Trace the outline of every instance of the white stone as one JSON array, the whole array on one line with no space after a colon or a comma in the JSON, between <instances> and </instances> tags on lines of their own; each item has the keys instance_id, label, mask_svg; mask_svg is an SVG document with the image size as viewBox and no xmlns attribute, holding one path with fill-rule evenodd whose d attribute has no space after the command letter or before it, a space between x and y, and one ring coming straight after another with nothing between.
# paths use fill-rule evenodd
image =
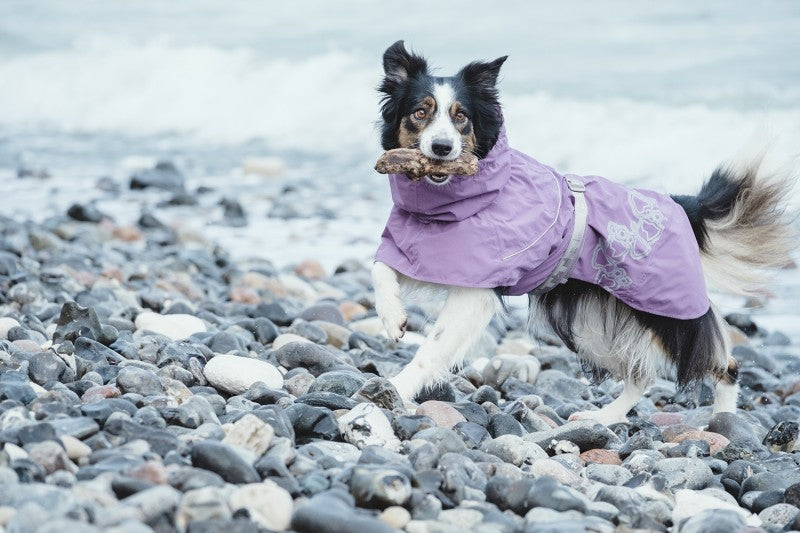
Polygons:
<instances>
[{"instance_id":1,"label":"white stone","mask_svg":"<svg viewBox=\"0 0 800 533\"><path fill-rule=\"evenodd\" d=\"M312 342L308 339L299 335L291 333L282 333L275 338L272 344L272 349L277 350L286 345L293 342L308 343Z\"/></svg>"},{"instance_id":2,"label":"white stone","mask_svg":"<svg viewBox=\"0 0 800 533\"><path fill-rule=\"evenodd\" d=\"M532 464L535 460L544 459L548 459L548 455L540 446L535 443L527 441L516 435L506 434L497 437L485 443L482 447L483 451L499 458L505 462L520 466L524 464Z\"/></svg>"},{"instance_id":3,"label":"white stone","mask_svg":"<svg viewBox=\"0 0 800 533\"><path fill-rule=\"evenodd\" d=\"M163 335L173 340L178 340L183 339L195 333L208 331L205 323L200 319L191 315L185 314L177 314L163 315L152 312L143 312L136 317L135 324L137 330L146 330Z\"/></svg>"},{"instance_id":4,"label":"white stone","mask_svg":"<svg viewBox=\"0 0 800 533\"><path fill-rule=\"evenodd\" d=\"M4 444L4 449L7 454L10 461L13 461L21 459L28 459L28 453L22 448L12 443L8 442Z\"/></svg>"},{"instance_id":5,"label":"white stone","mask_svg":"<svg viewBox=\"0 0 800 533\"><path fill-rule=\"evenodd\" d=\"M700 512L710 509L718 509L731 510L741 515L748 525L756 527L760 526L763 522L760 518L735 504L717 498L699 491L688 489L680 489L675 492L675 504L672 511L672 518L673 524L677 525Z\"/></svg>"},{"instance_id":6,"label":"white stone","mask_svg":"<svg viewBox=\"0 0 800 533\"><path fill-rule=\"evenodd\" d=\"M385 336L387 335L383 326L383 324L380 318L376 316L351 322L349 325L350 329L354 331L358 331L373 336L381 335Z\"/></svg>"},{"instance_id":7,"label":"white stone","mask_svg":"<svg viewBox=\"0 0 800 533\"><path fill-rule=\"evenodd\" d=\"M176 525L179 532L186 532L189 522L213 519L227 520L231 518L231 512L226 500L229 489L217 487L204 487L198 489L190 490L185 493L176 512Z\"/></svg>"},{"instance_id":8,"label":"white stone","mask_svg":"<svg viewBox=\"0 0 800 533\"><path fill-rule=\"evenodd\" d=\"M269 530L282 531L289 527L293 510L293 501L291 496L287 491L271 481L265 480L264 482L244 485L239 487L231 493L228 502L231 509L235 512L240 509L246 509L253 520Z\"/></svg>"},{"instance_id":9,"label":"white stone","mask_svg":"<svg viewBox=\"0 0 800 533\"><path fill-rule=\"evenodd\" d=\"M271 426L252 414L247 414L232 424L225 424L223 428L226 434L223 443L246 448L254 452L257 456L261 456L268 448L274 436L274 430Z\"/></svg>"},{"instance_id":10,"label":"white stone","mask_svg":"<svg viewBox=\"0 0 800 533\"><path fill-rule=\"evenodd\" d=\"M440 512L437 518L439 520L459 527L466 531L472 530L483 520L483 513L475 509L455 508L454 509L444 510Z\"/></svg>"},{"instance_id":11,"label":"white stone","mask_svg":"<svg viewBox=\"0 0 800 533\"><path fill-rule=\"evenodd\" d=\"M264 176L279 176L285 171L285 165L283 160L277 157L251 157L244 160L242 164L242 169L245 174L254 174Z\"/></svg>"},{"instance_id":12,"label":"white stone","mask_svg":"<svg viewBox=\"0 0 800 533\"><path fill-rule=\"evenodd\" d=\"M528 467L523 468L523 471L533 474L535 477L548 476L553 478L561 483L580 490L584 486L585 482L577 475L558 462L552 459L537 459Z\"/></svg>"},{"instance_id":13,"label":"white stone","mask_svg":"<svg viewBox=\"0 0 800 533\"><path fill-rule=\"evenodd\" d=\"M0 317L0 340L3 340L7 339L7 335L9 330L20 325L18 321L10 317Z\"/></svg>"},{"instance_id":14,"label":"white stone","mask_svg":"<svg viewBox=\"0 0 800 533\"><path fill-rule=\"evenodd\" d=\"M70 435L64 435L59 438L63 445L69 459L78 462L87 457L92 453L92 449L80 440Z\"/></svg>"},{"instance_id":15,"label":"white stone","mask_svg":"<svg viewBox=\"0 0 800 533\"><path fill-rule=\"evenodd\" d=\"M408 524L411 519L409 511L402 507L398 506L389 506L380 514L378 518L389 526L399 530L401 530Z\"/></svg>"},{"instance_id":16,"label":"white stone","mask_svg":"<svg viewBox=\"0 0 800 533\"><path fill-rule=\"evenodd\" d=\"M263 382L267 387L278 389L283 386L283 377L275 366L267 362L250 358L232 355L217 355L208 362L204 369L204 374L207 380L214 386L231 394L241 394L258 381Z\"/></svg>"},{"instance_id":17,"label":"white stone","mask_svg":"<svg viewBox=\"0 0 800 533\"><path fill-rule=\"evenodd\" d=\"M369 445L375 445L382 446L393 451L398 451L401 444L399 440L395 435L390 423L380 408L371 403L360 403L338 419L339 426L345 440L361 449Z\"/></svg>"}]
</instances>

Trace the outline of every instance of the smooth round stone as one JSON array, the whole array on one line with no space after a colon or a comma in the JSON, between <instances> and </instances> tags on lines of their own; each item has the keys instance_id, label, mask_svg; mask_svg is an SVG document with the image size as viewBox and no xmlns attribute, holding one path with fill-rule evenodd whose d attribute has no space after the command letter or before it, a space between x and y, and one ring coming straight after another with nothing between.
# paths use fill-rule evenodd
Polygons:
<instances>
[{"instance_id":1,"label":"smooth round stone","mask_svg":"<svg viewBox=\"0 0 800 533\"><path fill-rule=\"evenodd\" d=\"M342 371L331 371L319 375L308 390L308 392L331 392L349 397L356 393L362 387L366 381L364 377L354 372Z\"/></svg>"},{"instance_id":2,"label":"smooth round stone","mask_svg":"<svg viewBox=\"0 0 800 533\"><path fill-rule=\"evenodd\" d=\"M178 314L162 315L152 312L143 312L138 315L135 320L135 325L138 330L146 330L163 335L173 340L178 340L186 338L195 333L208 331L204 321L192 315L184 314Z\"/></svg>"},{"instance_id":3,"label":"smooth round stone","mask_svg":"<svg viewBox=\"0 0 800 533\"><path fill-rule=\"evenodd\" d=\"M275 338L272 344L273 350L278 350L287 345L294 342L305 343L313 343L308 339L299 335L292 333L282 333Z\"/></svg>"},{"instance_id":4,"label":"smooth round stone","mask_svg":"<svg viewBox=\"0 0 800 533\"><path fill-rule=\"evenodd\" d=\"M274 353L279 363L285 367L290 369L299 367L304 368L316 376L326 372L341 368L343 364L340 359L340 355L336 350L323 346L311 343L304 343L295 342L284 345Z\"/></svg>"},{"instance_id":5,"label":"smooth round stone","mask_svg":"<svg viewBox=\"0 0 800 533\"><path fill-rule=\"evenodd\" d=\"M418 432L426 428L436 427L435 423L431 418L418 415L404 415L395 417L392 424L393 429L398 437L402 440L409 440Z\"/></svg>"},{"instance_id":6,"label":"smooth round stone","mask_svg":"<svg viewBox=\"0 0 800 533\"><path fill-rule=\"evenodd\" d=\"M251 519L266 529L276 531L283 531L289 527L293 509L293 500L290 494L274 482L267 480L261 483L248 484L237 488L230 495L228 499L229 506L234 513L242 509L247 511Z\"/></svg>"},{"instance_id":7,"label":"smooth round stone","mask_svg":"<svg viewBox=\"0 0 800 533\"><path fill-rule=\"evenodd\" d=\"M30 362L29 373L31 380L41 385L51 381L56 381L60 379L67 369L67 366L63 359L51 352L41 352L35 354Z\"/></svg>"},{"instance_id":8,"label":"smooth round stone","mask_svg":"<svg viewBox=\"0 0 800 533\"><path fill-rule=\"evenodd\" d=\"M405 508L398 506L389 506L381 512L378 518L393 528L401 530L406 526L411 519L411 514Z\"/></svg>"},{"instance_id":9,"label":"smooth round stone","mask_svg":"<svg viewBox=\"0 0 800 533\"><path fill-rule=\"evenodd\" d=\"M344 318L337 305L330 303L320 303L307 308L300 313L299 317L309 322L318 320L328 322L342 326L345 324Z\"/></svg>"},{"instance_id":10,"label":"smooth round stone","mask_svg":"<svg viewBox=\"0 0 800 533\"><path fill-rule=\"evenodd\" d=\"M392 469L356 467L350 479L350 490L359 505L370 507L385 507L393 505L402 505L411 497L411 485L409 479L403 474Z\"/></svg>"},{"instance_id":11,"label":"smooth round stone","mask_svg":"<svg viewBox=\"0 0 800 533\"><path fill-rule=\"evenodd\" d=\"M779 503L766 508L757 515L766 524L783 528L784 528L793 523L800 513L800 509L799 509L793 505L785 503Z\"/></svg>"},{"instance_id":12,"label":"smooth round stone","mask_svg":"<svg viewBox=\"0 0 800 533\"><path fill-rule=\"evenodd\" d=\"M242 394L256 382L263 382L268 388L281 388L283 384L283 377L276 367L265 361L232 355L217 355L206 364L204 370L204 375L210 384L230 394Z\"/></svg>"},{"instance_id":13,"label":"smooth round stone","mask_svg":"<svg viewBox=\"0 0 800 533\"><path fill-rule=\"evenodd\" d=\"M126 366L121 369L117 375L116 380L116 385L123 394L130 393L140 394L143 396L149 396L162 394L164 390L161 379L155 373L133 366Z\"/></svg>"},{"instance_id":14,"label":"smooth round stone","mask_svg":"<svg viewBox=\"0 0 800 533\"><path fill-rule=\"evenodd\" d=\"M547 459L548 455L541 447L534 443L523 440L520 436L508 434L499 436L484 443L481 448L485 452L497 457L505 462L520 466L524 464L529 464L538 459Z\"/></svg>"},{"instance_id":15,"label":"smooth round stone","mask_svg":"<svg viewBox=\"0 0 800 533\"><path fill-rule=\"evenodd\" d=\"M708 509L692 515L681 524L679 531L682 533L695 533L726 532L743 531L746 526L745 520L735 511L731 509Z\"/></svg>"},{"instance_id":16,"label":"smooth round stone","mask_svg":"<svg viewBox=\"0 0 800 533\"><path fill-rule=\"evenodd\" d=\"M482 426L473 422L466 421L456 424L452 429L461 436L467 446L471 448L476 448L491 438L487 430Z\"/></svg>"},{"instance_id":17,"label":"smooth round stone","mask_svg":"<svg viewBox=\"0 0 800 533\"><path fill-rule=\"evenodd\" d=\"M206 520L219 519L228 519L233 515L227 503L225 492L218 487L214 486L209 486L186 491L176 512L176 524L180 529L185 531L189 523L196 524Z\"/></svg>"},{"instance_id":18,"label":"smooth round stone","mask_svg":"<svg viewBox=\"0 0 800 533\"><path fill-rule=\"evenodd\" d=\"M511 415L504 413L498 413L491 416L487 425L487 429L493 437L496 437L508 434L518 436L522 436L525 432L521 424Z\"/></svg>"},{"instance_id":19,"label":"smooth round stone","mask_svg":"<svg viewBox=\"0 0 800 533\"><path fill-rule=\"evenodd\" d=\"M203 441L194 444L191 449L191 457L193 466L205 469L220 475L224 480L230 483L254 483L260 481L259 475L250 463L246 462L232 447L222 443L213 441Z\"/></svg>"},{"instance_id":20,"label":"smooth round stone","mask_svg":"<svg viewBox=\"0 0 800 533\"><path fill-rule=\"evenodd\" d=\"M162 514L174 512L178 505L182 496L179 491L167 485L161 485L138 492L124 499L121 503L136 510L139 514L139 518L143 521L147 522L154 519Z\"/></svg>"},{"instance_id":21,"label":"smooth round stone","mask_svg":"<svg viewBox=\"0 0 800 533\"><path fill-rule=\"evenodd\" d=\"M591 464L586 467L585 473L587 478L608 485L623 485L634 476L628 470L619 466L608 464Z\"/></svg>"},{"instance_id":22,"label":"smooth round stone","mask_svg":"<svg viewBox=\"0 0 800 533\"><path fill-rule=\"evenodd\" d=\"M16 319L9 317L0 317L0 340L7 339L8 332L13 328L20 327L20 323Z\"/></svg>"},{"instance_id":23,"label":"smooth round stone","mask_svg":"<svg viewBox=\"0 0 800 533\"><path fill-rule=\"evenodd\" d=\"M319 533L325 531L349 531L363 533L392 533L396 530L377 518L354 512L354 502L351 496L338 489L335 489L317 494L305 503L296 508L292 517L291 528L299 533Z\"/></svg>"},{"instance_id":24,"label":"smooth round stone","mask_svg":"<svg viewBox=\"0 0 800 533\"><path fill-rule=\"evenodd\" d=\"M78 462L87 457L92 453L92 449L80 440L70 435L64 435L58 438L63 445L68 457L73 461Z\"/></svg>"},{"instance_id":25,"label":"smooth round stone","mask_svg":"<svg viewBox=\"0 0 800 533\"><path fill-rule=\"evenodd\" d=\"M710 468L704 462L699 459L687 458L667 458L657 461L654 465L654 471L665 476L669 487L678 487L692 489L701 489L707 486L713 480L713 474Z\"/></svg>"},{"instance_id":26,"label":"smooth round stone","mask_svg":"<svg viewBox=\"0 0 800 533\"><path fill-rule=\"evenodd\" d=\"M416 410L415 414L429 417L434 420L437 426L447 428L451 428L460 422L465 422L466 418L450 404L435 400L429 400L419 405Z\"/></svg>"},{"instance_id":27,"label":"smooth round stone","mask_svg":"<svg viewBox=\"0 0 800 533\"><path fill-rule=\"evenodd\" d=\"M707 431L695 430L684 432L672 438L670 442L681 443L687 440L700 440L708 443L710 448L710 454L713 455L725 448L730 443L729 439L722 435L717 433Z\"/></svg>"}]
</instances>

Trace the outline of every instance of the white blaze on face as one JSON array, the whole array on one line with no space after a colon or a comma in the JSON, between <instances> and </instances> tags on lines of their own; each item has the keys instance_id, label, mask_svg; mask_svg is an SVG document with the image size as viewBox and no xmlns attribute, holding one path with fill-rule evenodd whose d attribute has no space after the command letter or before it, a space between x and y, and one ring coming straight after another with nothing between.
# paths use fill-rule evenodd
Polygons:
<instances>
[{"instance_id":1,"label":"white blaze on face","mask_svg":"<svg viewBox=\"0 0 800 533\"><path fill-rule=\"evenodd\" d=\"M462 152L461 135L452 122L449 111L455 100L455 94L452 87L448 84L436 84L433 90L433 96L436 102L435 114L431 122L423 131L420 137L420 150L428 157L449 160L457 159ZM441 152L444 146L450 146L451 150L447 154L436 153L435 147Z\"/></svg>"}]
</instances>

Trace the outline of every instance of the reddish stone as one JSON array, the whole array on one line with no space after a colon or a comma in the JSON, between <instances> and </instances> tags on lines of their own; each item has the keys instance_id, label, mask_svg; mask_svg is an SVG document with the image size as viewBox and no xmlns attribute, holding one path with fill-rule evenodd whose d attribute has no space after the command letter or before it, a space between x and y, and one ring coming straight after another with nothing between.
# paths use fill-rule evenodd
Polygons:
<instances>
[{"instance_id":1,"label":"reddish stone","mask_svg":"<svg viewBox=\"0 0 800 533\"><path fill-rule=\"evenodd\" d=\"M325 270L321 263L315 260L308 259L303 261L295 267L294 272L298 275L307 279L318 280L324 279L326 276Z\"/></svg>"},{"instance_id":2,"label":"reddish stone","mask_svg":"<svg viewBox=\"0 0 800 533\"><path fill-rule=\"evenodd\" d=\"M250 288L241 286L233 286L229 291L229 301L251 305L256 305L260 303L261 299L256 291Z\"/></svg>"},{"instance_id":3,"label":"reddish stone","mask_svg":"<svg viewBox=\"0 0 800 533\"><path fill-rule=\"evenodd\" d=\"M712 455L726 447L730 442L728 438L720 434L712 432L699 430L690 430L675 436L670 440L668 442L680 443L686 440L699 440L707 442L710 447L710 452Z\"/></svg>"},{"instance_id":4,"label":"reddish stone","mask_svg":"<svg viewBox=\"0 0 800 533\"><path fill-rule=\"evenodd\" d=\"M580 458L587 463L607 464L614 465L620 465L622 462L619 453L613 450L601 449L590 449L580 454Z\"/></svg>"},{"instance_id":5,"label":"reddish stone","mask_svg":"<svg viewBox=\"0 0 800 533\"><path fill-rule=\"evenodd\" d=\"M130 225L125 225L114 228L113 233L114 237L121 240L129 242L138 241L142 240L143 237L141 232L136 226Z\"/></svg>"},{"instance_id":6,"label":"reddish stone","mask_svg":"<svg viewBox=\"0 0 800 533\"><path fill-rule=\"evenodd\" d=\"M147 461L142 465L131 470L128 473L131 477L157 484L166 484L168 480L165 468L160 462L154 461Z\"/></svg>"},{"instance_id":7,"label":"reddish stone","mask_svg":"<svg viewBox=\"0 0 800 533\"><path fill-rule=\"evenodd\" d=\"M339 304L339 309L343 316L346 322L351 322L354 318L362 316L367 313L367 308L360 304L355 302L349 301L344 301Z\"/></svg>"},{"instance_id":8,"label":"reddish stone","mask_svg":"<svg viewBox=\"0 0 800 533\"><path fill-rule=\"evenodd\" d=\"M663 427L661 429L663 440L665 442L673 442L673 439L682 434L691 431L696 431L698 428L684 424L675 424L675 425Z\"/></svg>"},{"instance_id":9,"label":"reddish stone","mask_svg":"<svg viewBox=\"0 0 800 533\"><path fill-rule=\"evenodd\" d=\"M112 385L103 385L101 386L94 386L85 391L81 398L82 403L87 403L93 401L91 400L106 398L113 398L121 396L121 391L116 387Z\"/></svg>"},{"instance_id":10,"label":"reddish stone","mask_svg":"<svg viewBox=\"0 0 800 533\"><path fill-rule=\"evenodd\" d=\"M447 428L451 428L456 424L460 422L467 421L465 417L453 407L449 404L441 401L432 400L421 403L416 410L416 414L428 416L436 422L437 426Z\"/></svg>"},{"instance_id":11,"label":"reddish stone","mask_svg":"<svg viewBox=\"0 0 800 533\"><path fill-rule=\"evenodd\" d=\"M549 417L545 415L538 413L534 413L548 425L552 428L556 428L559 427L557 423Z\"/></svg>"},{"instance_id":12,"label":"reddish stone","mask_svg":"<svg viewBox=\"0 0 800 533\"><path fill-rule=\"evenodd\" d=\"M685 415L681 413L669 412L656 412L651 415L649 419L650 422L658 426L669 426L682 423L685 418Z\"/></svg>"}]
</instances>

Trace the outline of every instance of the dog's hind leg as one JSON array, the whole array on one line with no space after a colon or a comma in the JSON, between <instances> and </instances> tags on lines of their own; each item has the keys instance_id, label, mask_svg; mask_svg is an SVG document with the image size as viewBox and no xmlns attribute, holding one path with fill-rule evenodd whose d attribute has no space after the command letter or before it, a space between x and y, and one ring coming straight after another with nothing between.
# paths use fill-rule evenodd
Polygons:
<instances>
[{"instance_id":1,"label":"dog's hind leg","mask_svg":"<svg viewBox=\"0 0 800 533\"><path fill-rule=\"evenodd\" d=\"M736 412L739 388L738 381L738 368L737 361L729 355L727 369L718 373L715 389L715 397L713 413L726 412Z\"/></svg>"},{"instance_id":2,"label":"dog's hind leg","mask_svg":"<svg viewBox=\"0 0 800 533\"><path fill-rule=\"evenodd\" d=\"M498 300L493 290L455 287L449 287L446 301L430 333L423 344L419 348L413 360L397 375L390 379L404 399L410 401L425 386L444 376L449 369L461 363L465 354L478 340L497 309Z\"/></svg>"},{"instance_id":3,"label":"dog's hind leg","mask_svg":"<svg viewBox=\"0 0 800 533\"><path fill-rule=\"evenodd\" d=\"M627 414L630 409L635 406L642 397L645 387L630 379L625 379L622 393L614 400L600 409L592 411L581 411L573 413L569 418L570 421L579 420L593 420L606 425L623 422L627 422Z\"/></svg>"}]
</instances>

